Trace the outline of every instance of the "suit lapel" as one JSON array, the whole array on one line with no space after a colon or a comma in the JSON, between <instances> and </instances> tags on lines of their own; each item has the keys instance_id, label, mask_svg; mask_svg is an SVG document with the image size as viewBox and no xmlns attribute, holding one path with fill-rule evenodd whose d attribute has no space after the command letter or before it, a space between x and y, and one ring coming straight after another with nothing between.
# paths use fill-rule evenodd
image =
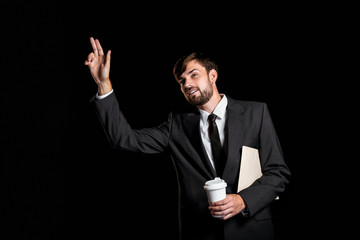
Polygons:
<instances>
[{"instance_id":1,"label":"suit lapel","mask_svg":"<svg viewBox=\"0 0 360 240\"><path fill-rule=\"evenodd\" d=\"M206 179L211 179L215 178L216 174L214 168L213 168L207 155L201 139L200 128L199 124L200 120L200 115L197 111L197 113L192 113L188 115L185 117L184 122L184 128L185 132L188 137L188 138L198 153L200 157L201 158L194 158L195 163Z\"/></svg>"},{"instance_id":2,"label":"suit lapel","mask_svg":"<svg viewBox=\"0 0 360 240\"><path fill-rule=\"evenodd\" d=\"M244 125L243 122L243 116L242 112L244 111L243 107L237 102L229 98L228 97L227 118L227 159L223 174L223 178L225 181L231 179L233 174L237 174L239 168L240 160L240 149L243 144L244 131L243 130Z\"/></svg>"}]
</instances>

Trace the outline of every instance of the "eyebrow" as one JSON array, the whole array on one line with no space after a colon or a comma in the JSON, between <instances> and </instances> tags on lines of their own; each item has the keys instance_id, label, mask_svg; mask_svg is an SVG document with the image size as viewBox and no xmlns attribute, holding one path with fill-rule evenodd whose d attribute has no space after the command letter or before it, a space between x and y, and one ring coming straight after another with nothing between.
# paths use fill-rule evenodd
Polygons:
<instances>
[{"instance_id":1,"label":"eyebrow","mask_svg":"<svg viewBox=\"0 0 360 240\"><path fill-rule=\"evenodd\" d=\"M189 75L196 70L199 71L198 69L194 68L190 70L186 75Z\"/></svg>"},{"instance_id":2,"label":"eyebrow","mask_svg":"<svg viewBox=\"0 0 360 240\"><path fill-rule=\"evenodd\" d=\"M192 72L197 71L201 71L199 69L195 68L192 69L186 73L186 75L190 75ZM179 80L180 82L183 78L184 77L179 77L178 81Z\"/></svg>"}]
</instances>

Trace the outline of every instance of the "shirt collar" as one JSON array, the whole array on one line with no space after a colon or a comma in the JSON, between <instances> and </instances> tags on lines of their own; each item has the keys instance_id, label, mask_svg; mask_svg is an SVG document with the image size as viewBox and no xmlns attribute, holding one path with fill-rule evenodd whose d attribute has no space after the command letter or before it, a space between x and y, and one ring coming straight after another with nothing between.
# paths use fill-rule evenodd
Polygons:
<instances>
[{"instance_id":1,"label":"shirt collar","mask_svg":"<svg viewBox=\"0 0 360 240\"><path fill-rule=\"evenodd\" d=\"M215 108L213 112L219 119L225 119L226 113L226 109L228 102L228 100L225 94L219 94L223 97L222 98ZM211 114L203 110L199 109L201 116L201 120L205 122L207 122L207 118Z\"/></svg>"}]
</instances>

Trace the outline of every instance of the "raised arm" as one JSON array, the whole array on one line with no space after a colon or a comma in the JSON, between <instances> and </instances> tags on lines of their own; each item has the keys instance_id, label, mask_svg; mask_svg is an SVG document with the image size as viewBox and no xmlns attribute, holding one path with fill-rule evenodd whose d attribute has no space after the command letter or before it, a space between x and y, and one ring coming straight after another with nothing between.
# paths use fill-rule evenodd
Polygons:
<instances>
[{"instance_id":1,"label":"raised arm","mask_svg":"<svg viewBox=\"0 0 360 240\"><path fill-rule=\"evenodd\" d=\"M93 40L95 39L91 36L90 41L91 45L94 51L89 54L87 60L83 63L88 66L90 70L90 72L93 78L98 86L98 93L99 95L103 95L111 91L112 90L112 86L109 75L110 71L111 50L109 50L105 56L102 48L98 39Z\"/></svg>"}]
</instances>

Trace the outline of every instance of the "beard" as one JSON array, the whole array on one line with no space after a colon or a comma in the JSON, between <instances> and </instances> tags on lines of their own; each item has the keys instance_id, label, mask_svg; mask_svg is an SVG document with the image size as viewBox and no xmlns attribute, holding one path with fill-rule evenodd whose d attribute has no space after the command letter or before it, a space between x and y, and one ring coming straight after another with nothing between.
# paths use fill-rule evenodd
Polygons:
<instances>
[{"instance_id":1,"label":"beard","mask_svg":"<svg viewBox=\"0 0 360 240\"><path fill-rule=\"evenodd\" d=\"M200 94L200 96L187 96L186 98L189 103L193 106L201 106L205 104L210 100L213 95L213 89L209 80L208 84L205 89L201 90L202 89L198 89L198 91Z\"/></svg>"}]
</instances>

